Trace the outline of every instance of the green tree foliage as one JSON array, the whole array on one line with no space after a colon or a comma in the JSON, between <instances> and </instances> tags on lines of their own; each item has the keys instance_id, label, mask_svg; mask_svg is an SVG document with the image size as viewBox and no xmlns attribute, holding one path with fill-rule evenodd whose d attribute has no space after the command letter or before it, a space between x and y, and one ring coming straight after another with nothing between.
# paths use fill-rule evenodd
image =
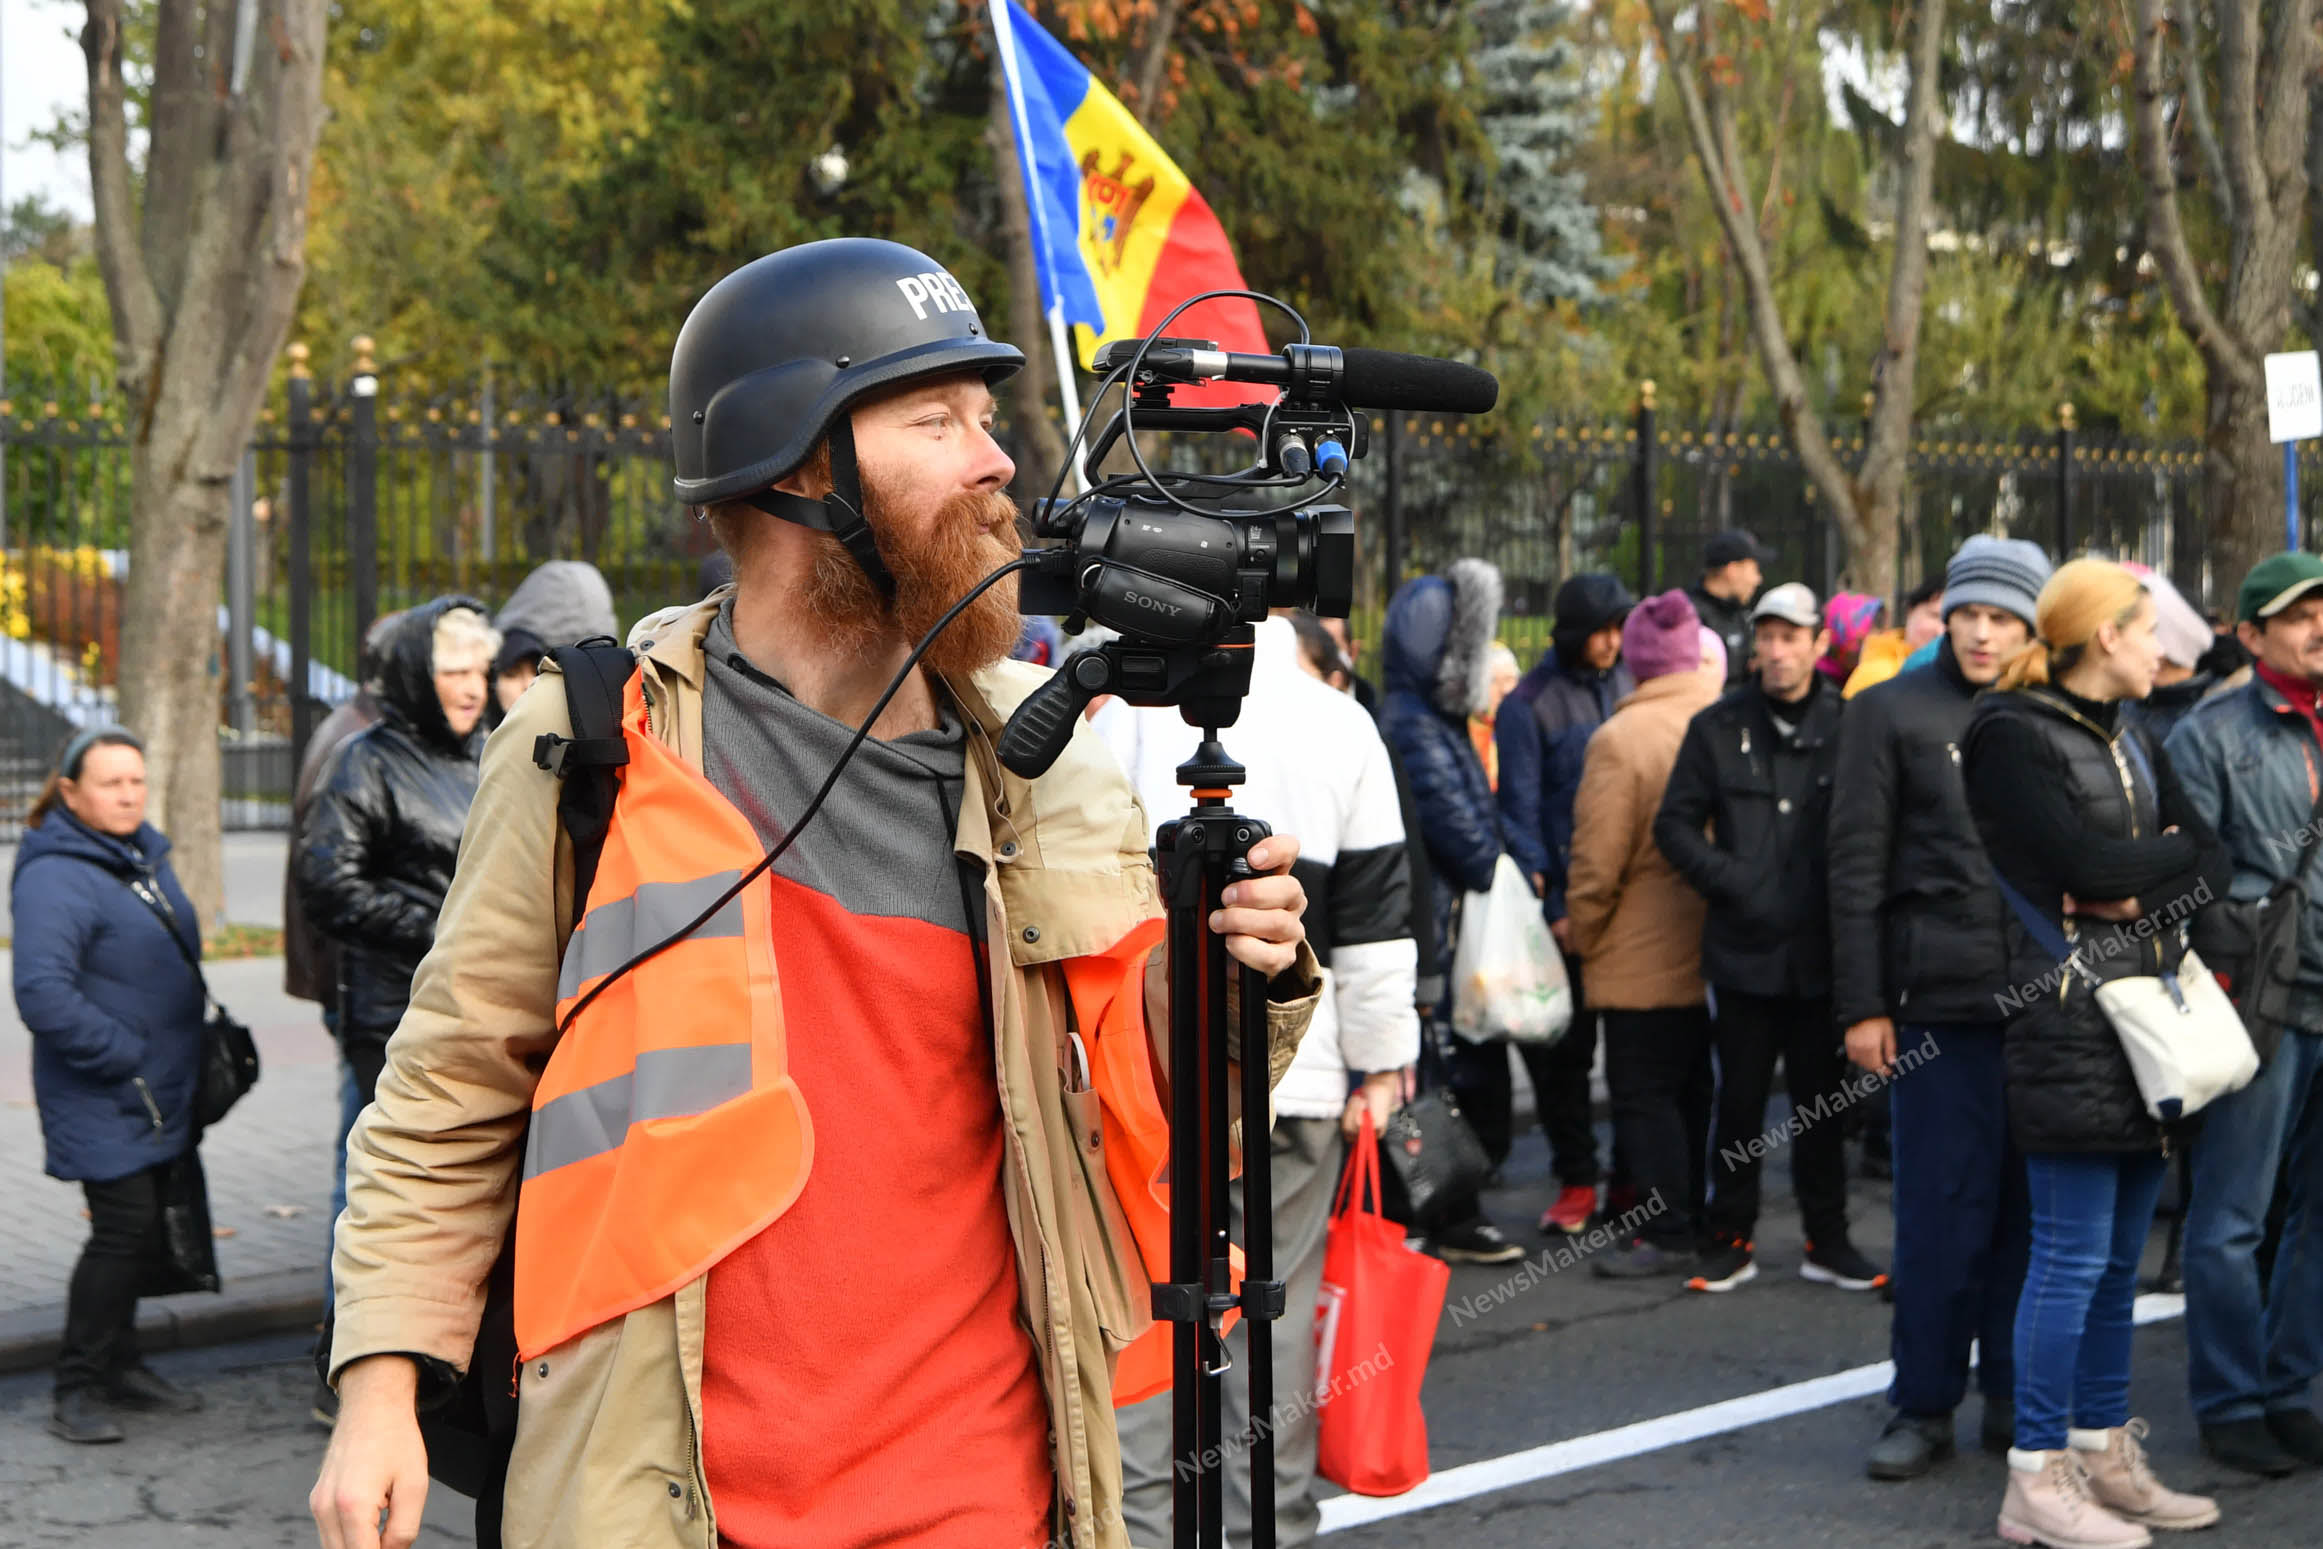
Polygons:
<instances>
[{"instance_id":1,"label":"green tree foliage","mask_svg":"<svg viewBox=\"0 0 2323 1549\"><path fill-rule=\"evenodd\" d=\"M1487 195L1498 204L1499 278L1528 301L1593 301L1615 268L1605 257L1601 220L1575 162L1592 129L1593 105L1571 32L1569 7L1557 0L1480 0L1469 11L1475 41L1465 75L1474 82L1482 102L1478 112L1495 157Z\"/></svg>"},{"instance_id":2,"label":"green tree foliage","mask_svg":"<svg viewBox=\"0 0 2323 1549\"><path fill-rule=\"evenodd\" d=\"M70 399L94 389L100 396L109 391L114 371L112 338L102 279L90 249L87 229L36 195L12 203L0 224L0 262L5 262L6 386L16 396L42 395Z\"/></svg>"}]
</instances>

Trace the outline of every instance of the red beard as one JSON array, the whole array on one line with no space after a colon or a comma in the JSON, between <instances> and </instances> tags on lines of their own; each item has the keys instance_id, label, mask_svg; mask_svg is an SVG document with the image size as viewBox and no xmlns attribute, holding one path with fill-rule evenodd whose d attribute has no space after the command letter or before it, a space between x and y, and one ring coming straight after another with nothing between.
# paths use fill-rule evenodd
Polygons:
<instances>
[{"instance_id":1,"label":"red beard","mask_svg":"<svg viewBox=\"0 0 2323 1549\"><path fill-rule=\"evenodd\" d=\"M866 480L866 511L881 555L898 586L892 605L885 602L846 549L834 537L819 533L815 561L802 600L809 615L836 647L851 654L867 654L894 637L915 645L978 582L1022 554L1015 503L1000 492L963 493L944 502L925 536L906 536L889 516L889 504ZM1017 579L1013 574L982 593L930 644L922 662L940 675L965 675L1006 658L1022 635Z\"/></svg>"}]
</instances>

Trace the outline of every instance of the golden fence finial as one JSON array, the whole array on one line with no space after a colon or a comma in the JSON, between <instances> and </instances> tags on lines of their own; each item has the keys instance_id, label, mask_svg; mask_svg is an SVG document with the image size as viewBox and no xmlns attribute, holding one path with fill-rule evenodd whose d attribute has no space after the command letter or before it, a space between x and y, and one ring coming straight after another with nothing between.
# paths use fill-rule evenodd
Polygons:
<instances>
[{"instance_id":1,"label":"golden fence finial","mask_svg":"<svg viewBox=\"0 0 2323 1549\"><path fill-rule=\"evenodd\" d=\"M292 378L306 379L311 376L309 365L311 352L308 346L302 342L294 342L288 346L289 374Z\"/></svg>"}]
</instances>

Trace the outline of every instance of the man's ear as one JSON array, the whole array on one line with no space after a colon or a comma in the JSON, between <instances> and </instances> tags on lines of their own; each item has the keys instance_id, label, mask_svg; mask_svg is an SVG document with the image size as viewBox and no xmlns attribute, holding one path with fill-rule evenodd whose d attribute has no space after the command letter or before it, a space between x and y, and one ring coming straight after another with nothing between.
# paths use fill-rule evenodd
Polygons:
<instances>
[{"instance_id":1,"label":"man's ear","mask_svg":"<svg viewBox=\"0 0 2323 1549\"><path fill-rule=\"evenodd\" d=\"M1826 627L1819 631L1814 641L1813 656L1818 661L1830 654L1831 644L1831 631Z\"/></svg>"},{"instance_id":2,"label":"man's ear","mask_svg":"<svg viewBox=\"0 0 2323 1549\"><path fill-rule=\"evenodd\" d=\"M2238 622L2236 626L2236 634L2241 644L2255 656L2259 654L2264 631L2261 624L2247 620Z\"/></svg>"}]
</instances>

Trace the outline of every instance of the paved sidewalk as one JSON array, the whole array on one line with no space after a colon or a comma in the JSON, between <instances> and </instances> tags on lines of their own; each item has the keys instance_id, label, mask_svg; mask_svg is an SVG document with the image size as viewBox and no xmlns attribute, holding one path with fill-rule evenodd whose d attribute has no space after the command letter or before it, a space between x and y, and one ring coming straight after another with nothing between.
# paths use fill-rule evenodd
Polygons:
<instances>
[{"instance_id":1,"label":"paved sidewalk","mask_svg":"<svg viewBox=\"0 0 2323 1549\"><path fill-rule=\"evenodd\" d=\"M253 1029L262 1057L262 1080L203 1145L225 1295L192 1295L142 1303L141 1322L162 1345L194 1338L238 1338L319 1308L337 1102L337 1058L314 1005L284 995L279 957L211 963L205 971L218 998ZM12 996L0 995L0 1319L0 1370L48 1359L40 1346L60 1328L66 1284L87 1232L80 1188L47 1177L30 1079L30 1036L17 1017ZM285 845L280 834L234 834L226 840L227 915L238 924L279 925ZM0 888L0 937L9 933L5 890ZM0 847L0 878L13 862L13 847ZM8 954L0 951L0 976L10 969Z\"/></svg>"}]
</instances>

